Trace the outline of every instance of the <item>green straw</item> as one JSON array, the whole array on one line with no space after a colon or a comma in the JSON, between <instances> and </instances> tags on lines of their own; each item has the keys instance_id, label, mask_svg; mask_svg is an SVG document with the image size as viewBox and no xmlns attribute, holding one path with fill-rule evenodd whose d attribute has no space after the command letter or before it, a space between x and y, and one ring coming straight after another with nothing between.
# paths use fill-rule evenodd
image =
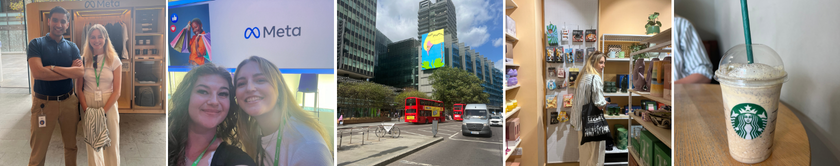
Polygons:
<instances>
[{"instance_id":1,"label":"green straw","mask_svg":"<svg viewBox=\"0 0 840 166\"><path fill-rule=\"evenodd\" d=\"M754 62L753 57L753 51L752 46L750 29L749 22L749 18L747 6L747 1L745 0L741 0L742 19L743 23L744 32L747 51L747 59L750 65Z\"/></svg>"}]
</instances>

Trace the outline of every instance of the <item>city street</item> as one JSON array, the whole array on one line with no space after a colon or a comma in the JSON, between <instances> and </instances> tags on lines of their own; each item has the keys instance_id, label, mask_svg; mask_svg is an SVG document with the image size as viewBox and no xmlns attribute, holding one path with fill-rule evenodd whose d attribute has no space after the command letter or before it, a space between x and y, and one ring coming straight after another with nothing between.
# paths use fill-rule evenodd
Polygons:
<instances>
[{"instance_id":1,"label":"city street","mask_svg":"<svg viewBox=\"0 0 840 166\"><path fill-rule=\"evenodd\" d=\"M448 120L444 123L439 123L437 136L445 139L440 142L420 150L389 164L392 166L406 166L421 165L425 166L434 165L479 165L483 166L488 165L501 165L503 133L503 128L499 126L490 127L493 134L491 137L469 136L463 136L461 133L461 121ZM408 123L396 125L401 129L401 134L406 135L415 135L432 136L431 132L432 124L412 124Z\"/></svg>"}]
</instances>

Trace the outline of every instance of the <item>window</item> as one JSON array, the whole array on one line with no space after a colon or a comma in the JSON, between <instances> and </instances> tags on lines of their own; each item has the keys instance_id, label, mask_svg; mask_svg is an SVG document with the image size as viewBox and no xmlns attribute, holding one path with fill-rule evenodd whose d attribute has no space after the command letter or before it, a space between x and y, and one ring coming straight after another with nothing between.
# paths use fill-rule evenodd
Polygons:
<instances>
[{"instance_id":1,"label":"window","mask_svg":"<svg viewBox=\"0 0 840 166\"><path fill-rule=\"evenodd\" d=\"M486 119L487 117L487 110L473 109L469 110L466 110L465 112L465 116L462 116L466 119L470 119L474 118L481 119Z\"/></svg>"},{"instance_id":2,"label":"window","mask_svg":"<svg viewBox=\"0 0 840 166\"><path fill-rule=\"evenodd\" d=\"M415 99L411 98L413 99L407 99L406 104L405 102L406 106L412 106L416 105Z\"/></svg>"},{"instance_id":3,"label":"window","mask_svg":"<svg viewBox=\"0 0 840 166\"><path fill-rule=\"evenodd\" d=\"M416 113L416 109L408 109L407 108L406 113Z\"/></svg>"}]
</instances>

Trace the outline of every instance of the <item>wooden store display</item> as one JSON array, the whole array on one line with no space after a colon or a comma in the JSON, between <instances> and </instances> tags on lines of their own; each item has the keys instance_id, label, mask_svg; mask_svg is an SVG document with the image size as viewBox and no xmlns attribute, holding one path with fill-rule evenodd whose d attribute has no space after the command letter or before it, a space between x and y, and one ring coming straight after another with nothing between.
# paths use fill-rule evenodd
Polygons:
<instances>
[{"instance_id":1,"label":"wooden store display","mask_svg":"<svg viewBox=\"0 0 840 166\"><path fill-rule=\"evenodd\" d=\"M69 26L65 38L75 43L81 48L84 44L85 25L96 24L101 24L105 25L109 23L123 25L125 33L128 38L123 40L124 49L122 57L122 93L117 101L120 113L165 113L166 94L165 77L165 53L167 48L165 38L166 26L165 3L156 1L115 1L106 5L92 5L86 1L71 1L67 2L51 2L31 3L26 5L27 15L32 17L27 17L28 41L46 35L48 28L46 23L49 12L54 6L63 6L69 13ZM112 41L116 48L120 44ZM143 21L137 20L142 17Z\"/></svg>"},{"instance_id":2,"label":"wooden store display","mask_svg":"<svg viewBox=\"0 0 840 166\"><path fill-rule=\"evenodd\" d=\"M544 69L540 60L543 56L542 39L542 28L534 26L541 20L543 8L537 8L538 1L507 0L505 14L511 18L515 23L515 34L506 33L504 40L513 44L511 57L505 57L513 59L513 64L505 66L506 70L502 72L507 73L507 69L518 69L518 74L517 79L520 86L517 88L505 88L505 94L506 100L517 100L520 108L506 117L506 120L518 118L520 122L520 141L516 142L507 143L505 147L510 146L515 150L510 153L517 153L516 149L521 149L521 155L505 155L504 161L522 165L539 165L545 161L540 161L539 157L545 148L543 131L533 129L544 129L541 118L543 120L544 90L545 82L539 71Z\"/></svg>"}]
</instances>

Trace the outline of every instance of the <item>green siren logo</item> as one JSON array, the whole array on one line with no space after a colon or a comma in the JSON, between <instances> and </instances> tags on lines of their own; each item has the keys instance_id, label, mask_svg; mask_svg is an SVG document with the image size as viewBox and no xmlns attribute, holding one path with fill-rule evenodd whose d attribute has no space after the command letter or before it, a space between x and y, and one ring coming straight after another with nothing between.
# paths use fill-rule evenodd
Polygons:
<instances>
[{"instance_id":1,"label":"green siren logo","mask_svg":"<svg viewBox=\"0 0 840 166\"><path fill-rule=\"evenodd\" d=\"M735 106L731 109L731 117L730 117L732 125L736 133L742 138L749 140L755 139L763 133L767 124L767 114L764 108L758 105L751 103L743 103Z\"/></svg>"}]
</instances>

